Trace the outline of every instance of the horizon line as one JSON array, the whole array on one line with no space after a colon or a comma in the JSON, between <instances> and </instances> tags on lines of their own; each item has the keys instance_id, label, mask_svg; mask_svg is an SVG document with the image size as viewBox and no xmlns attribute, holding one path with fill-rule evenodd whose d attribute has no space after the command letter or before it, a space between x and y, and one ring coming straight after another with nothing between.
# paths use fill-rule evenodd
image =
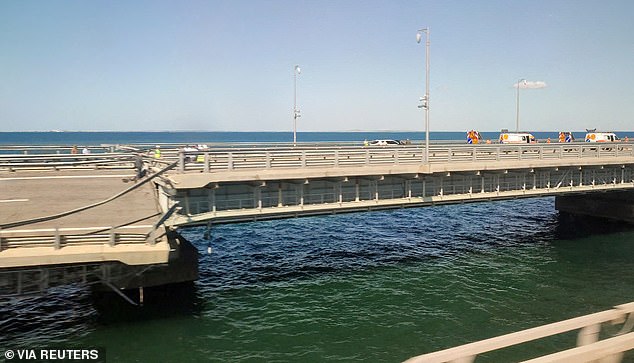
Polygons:
<instances>
[{"instance_id":1,"label":"horizon line","mask_svg":"<svg viewBox=\"0 0 634 363\"><path fill-rule=\"evenodd\" d=\"M211 133L215 132L220 133L252 133L256 132L269 133L292 133L292 131L268 130L243 130L239 131L235 130L15 130L11 131L0 131L0 133L105 133L109 132L124 133L175 133L198 132ZM385 132L388 133L424 133L424 130L357 130L321 131L297 131L297 133L364 133L364 132L371 133ZM431 131L430 129L430 133L447 132L467 132L470 130L443 130ZM518 132L559 132L563 130L538 130L530 131L522 130ZM603 130L603 132L634 132L634 130ZM587 132L587 129L574 131L567 130L570 132ZM492 131L479 131L482 132L502 132L502 130L494 130ZM516 132L509 129L507 132Z\"/></svg>"}]
</instances>

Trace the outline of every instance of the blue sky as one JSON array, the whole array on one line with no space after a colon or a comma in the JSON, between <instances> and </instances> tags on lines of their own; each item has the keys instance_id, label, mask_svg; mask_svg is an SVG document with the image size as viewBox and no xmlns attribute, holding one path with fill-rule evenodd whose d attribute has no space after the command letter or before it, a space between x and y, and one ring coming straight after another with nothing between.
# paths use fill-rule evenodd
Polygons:
<instances>
[{"instance_id":1,"label":"blue sky","mask_svg":"<svg viewBox=\"0 0 634 363\"><path fill-rule=\"evenodd\" d=\"M496 130L515 127L516 82L520 79L547 84L543 89L520 89L521 129L534 131L581 130L585 128L633 130L634 40L634 1L469 1L465 0L401 1L316 0L312 1L122 1L35 1L1 0L0 5L0 131L65 130L123 130L292 131L293 67L298 63L303 71L298 79L299 131L424 130L424 112L416 107L424 89L424 45L415 43L416 30L429 26L431 38L431 88L430 127L432 131Z\"/></svg>"}]
</instances>

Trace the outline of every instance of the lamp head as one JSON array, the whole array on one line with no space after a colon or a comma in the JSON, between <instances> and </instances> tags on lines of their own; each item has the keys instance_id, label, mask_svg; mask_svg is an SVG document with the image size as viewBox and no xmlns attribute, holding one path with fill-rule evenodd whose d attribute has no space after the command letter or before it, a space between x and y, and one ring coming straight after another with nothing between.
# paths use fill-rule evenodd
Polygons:
<instances>
[{"instance_id":1,"label":"lamp head","mask_svg":"<svg viewBox=\"0 0 634 363\"><path fill-rule=\"evenodd\" d=\"M417 43L419 43L421 42L423 33L425 33L429 34L429 28L422 28L424 29L419 29L416 35L416 39Z\"/></svg>"}]
</instances>

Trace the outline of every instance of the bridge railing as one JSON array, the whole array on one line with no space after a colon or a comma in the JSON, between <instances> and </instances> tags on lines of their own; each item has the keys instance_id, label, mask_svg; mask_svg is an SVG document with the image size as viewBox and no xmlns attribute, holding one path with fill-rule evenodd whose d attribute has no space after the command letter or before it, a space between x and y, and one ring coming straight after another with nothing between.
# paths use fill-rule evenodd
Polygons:
<instances>
[{"instance_id":1,"label":"bridge railing","mask_svg":"<svg viewBox=\"0 0 634 363\"><path fill-rule=\"evenodd\" d=\"M208 172L247 169L259 169L360 166L411 164L422 164L425 157L425 149L418 145L406 145L408 146L385 147L370 146L324 147L269 148L259 149L248 148L242 149L219 149L196 151L188 151L173 149L164 151L162 158L179 160L178 172L196 171ZM432 145L429 149L429 163L464 162L476 162L514 160L581 159L593 158L634 157L634 146L629 143L567 143L565 144L509 145L504 144L492 145L457 145L453 144L443 145Z\"/></svg>"},{"instance_id":2,"label":"bridge railing","mask_svg":"<svg viewBox=\"0 0 634 363\"><path fill-rule=\"evenodd\" d=\"M54 154L4 155L0 154L0 170L5 169L10 171L22 169L62 169L85 168L128 168L132 166L133 159L130 154L120 153L101 153L99 154Z\"/></svg>"},{"instance_id":3,"label":"bridge railing","mask_svg":"<svg viewBox=\"0 0 634 363\"><path fill-rule=\"evenodd\" d=\"M115 152L119 145L76 145L75 147L71 146L47 145L0 145L0 155L32 155L55 154L63 155L66 154L72 154L73 149L81 151L85 148L92 154L110 153Z\"/></svg>"},{"instance_id":4,"label":"bridge railing","mask_svg":"<svg viewBox=\"0 0 634 363\"><path fill-rule=\"evenodd\" d=\"M0 251L16 248L31 247L52 247L57 250L67 246L105 245L114 246L120 244L143 244L149 241L148 226L126 226L122 227L99 227L77 228L38 229L26 230L0 230Z\"/></svg>"},{"instance_id":5,"label":"bridge railing","mask_svg":"<svg viewBox=\"0 0 634 363\"><path fill-rule=\"evenodd\" d=\"M473 362L477 355L564 333L578 330L577 341L577 347L571 349L530 360L530 362L579 362L598 361L602 358L610 357L610 362L620 362L619 354L625 351L634 349L634 333L630 332L634 325L634 302L616 306L612 309L541 326L447 349L410 358L404 363L427 363L458 362L462 363ZM599 340L602 325L608 323L613 325L623 324L620 331L613 337Z\"/></svg>"}]
</instances>

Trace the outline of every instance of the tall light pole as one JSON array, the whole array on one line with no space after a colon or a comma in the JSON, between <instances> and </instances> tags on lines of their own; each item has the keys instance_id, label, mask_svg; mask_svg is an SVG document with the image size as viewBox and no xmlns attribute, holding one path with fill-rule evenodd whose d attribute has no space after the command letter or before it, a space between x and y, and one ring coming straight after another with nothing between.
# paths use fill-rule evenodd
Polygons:
<instances>
[{"instance_id":1,"label":"tall light pole","mask_svg":"<svg viewBox=\"0 0 634 363\"><path fill-rule=\"evenodd\" d=\"M425 109L425 160L424 158L425 164L429 162L429 95L429 86L430 58L429 54L430 50L430 31L429 27L418 30L416 35L416 39L419 44L421 42L423 33L424 33L426 37L425 48L426 69L425 88L425 94L423 98L421 98L422 104L418 106Z\"/></svg>"},{"instance_id":2,"label":"tall light pole","mask_svg":"<svg viewBox=\"0 0 634 363\"><path fill-rule=\"evenodd\" d=\"M297 118L301 117L300 112L300 111L297 107L297 77L301 72L299 65L295 65L294 68L294 98L293 119L294 117L293 126L293 145L296 146L297 138L296 139L296 134L297 126L296 128Z\"/></svg>"},{"instance_id":3,"label":"tall light pole","mask_svg":"<svg viewBox=\"0 0 634 363\"><path fill-rule=\"evenodd\" d=\"M520 87L520 83L524 83L525 86L526 84L526 79L519 79L517 83L517 87L516 106L516 132L519 132L519 124L520 96L520 91L519 93Z\"/></svg>"}]
</instances>

